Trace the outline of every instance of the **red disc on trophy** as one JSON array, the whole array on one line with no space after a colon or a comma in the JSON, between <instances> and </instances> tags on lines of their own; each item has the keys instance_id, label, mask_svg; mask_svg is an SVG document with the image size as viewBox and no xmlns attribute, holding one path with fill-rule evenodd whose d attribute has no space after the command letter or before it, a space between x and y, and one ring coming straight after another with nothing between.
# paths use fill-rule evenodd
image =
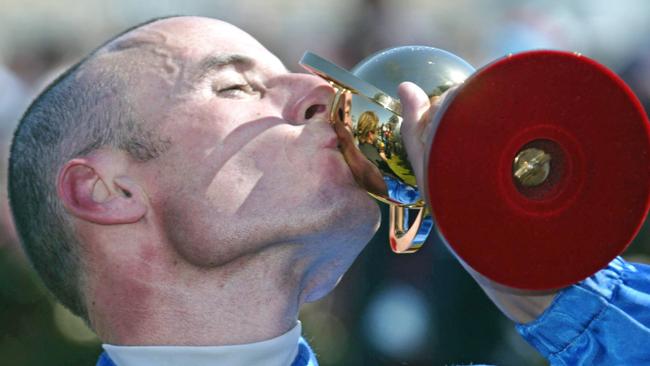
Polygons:
<instances>
[{"instance_id":1,"label":"red disc on trophy","mask_svg":"<svg viewBox=\"0 0 650 366\"><path fill-rule=\"evenodd\" d=\"M443 105L437 115L437 126L428 161L428 197L438 229L452 250L471 267L488 278L509 287L536 290L560 288L584 279L602 268L627 247L640 228L648 211L650 191L650 135L648 121L642 106L626 84L607 68L579 54L551 51L534 51L507 57L491 64L472 75Z\"/></svg>"}]
</instances>

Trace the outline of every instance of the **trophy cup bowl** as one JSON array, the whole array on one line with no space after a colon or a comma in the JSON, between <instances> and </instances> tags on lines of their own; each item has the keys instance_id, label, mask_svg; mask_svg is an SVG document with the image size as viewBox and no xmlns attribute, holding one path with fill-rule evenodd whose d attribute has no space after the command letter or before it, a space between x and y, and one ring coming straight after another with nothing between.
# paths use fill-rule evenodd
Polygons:
<instances>
[{"instance_id":1,"label":"trophy cup bowl","mask_svg":"<svg viewBox=\"0 0 650 366\"><path fill-rule=\"evenodd\" d=\"M312 53L306 53L300 62L306 69L328 80L337 91L331 117L347 124L354 134L359 150L379 169L387 190L369 192L372 196L389 205L389 241L393 250L399 253L414 252L423 245L433 227L455 255L480 274L506 287L527 290L550 290L573 284L593 274L626 249L638 232L647 214L650 200L650 129L645 111L629 87L609 69L580 54L560 51L530 51L504 57L477 70L457 56L439 49L420 46L405 46L381 51L367 58L348 71ZM428 140L429 152L425 159L425 187L418 187L401 136L401 107L396 88L403 81L415 82L434 100L450 89L431 120L434 126ZM414 210L417 218L408 217Z\"/></svg>"}]
</instances>

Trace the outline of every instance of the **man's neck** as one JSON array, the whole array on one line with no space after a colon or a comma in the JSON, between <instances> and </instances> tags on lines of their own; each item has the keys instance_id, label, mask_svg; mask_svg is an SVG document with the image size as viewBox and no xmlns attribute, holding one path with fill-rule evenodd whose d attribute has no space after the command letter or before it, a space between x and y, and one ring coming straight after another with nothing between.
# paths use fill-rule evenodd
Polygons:
<instances>
[{"instance_id":1,"label":"man's neck","mask_svg":"<svg viewBox=\"0 0 650 366\"><path fill-rule=\"evenodd\" d=\"M276 337L285 333L296 325L298 312L303 299L302 288L307 281L304 277L311 262L294 255L290 247L277 247L237 259L217 268L196 268L175 258L159 258L149 263L127 263L124 268L103 271L102 275L101 287L91 287L92 301L90 305L91 321L103 342L118 345L184 345L189 346L230 345L256 342Z\"/></svg>"}]
</instances>

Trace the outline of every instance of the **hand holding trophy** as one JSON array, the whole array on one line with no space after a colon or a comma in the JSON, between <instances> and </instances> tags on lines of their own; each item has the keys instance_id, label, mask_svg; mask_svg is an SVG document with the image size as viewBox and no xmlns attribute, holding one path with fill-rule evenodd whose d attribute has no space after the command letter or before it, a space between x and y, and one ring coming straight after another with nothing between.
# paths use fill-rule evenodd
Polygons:
<instances>
[{"instance_id":1,"label":"hand holding trophy","mask_svg":"<svg viewBox=\"0 0 650 366\"><path fill-rule=\"evenodd\" d=\"M476 71L459 57L435 48L416 46L406 46L382 51L361 62L349 72L311 53L304 54L301 64L310 71L328 80L337 90L332 118L347 160L358 181L371 195L390 206L390 244L395 252L414 252L423 244L433 226L455 254L473 270L507 288L529 290L553 290L580 281L602 268L629 245L647 216L650 199L650 131L647 117L638 100L624 82L608 69L580 54L556 51L533 51L507 56ZM426 93L430 103L422 103L418 123L402 124L402 119L414 120L413 111L403 110L398 95L416 98L419 91L404 81L413 82ZM421 136L420 141L405 143L403 136ZM407 220L413 210L417 215L415 220ZM426 153L412 156L419 148Z\"/></svg>"}]
</instances>

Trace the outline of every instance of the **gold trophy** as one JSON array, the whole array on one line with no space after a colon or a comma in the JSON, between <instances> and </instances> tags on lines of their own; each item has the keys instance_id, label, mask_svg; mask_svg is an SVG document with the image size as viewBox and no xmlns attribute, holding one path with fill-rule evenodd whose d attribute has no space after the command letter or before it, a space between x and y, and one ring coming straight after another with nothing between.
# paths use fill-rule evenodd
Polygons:
<instances>
[{"instance_id":1,"label":"gold trophy","mask_svg":"<svg viewBox=\"0 0 650 366\"><path fill-rule=\"evenodd\" d=\"M434 227L451 250L475 270L494 281L513 288L539 290L559 288L586 278L604 266L629 245L646 217L650 200L650 132L646 115L638 100L625 83L607 68L578 53L555 51L533 51L507 56L477 70L459 57L440 49L421 46L406 46L381 51L367 58L348 71L310 52L305 53L300 62L303 67L328 81L337 90L331 117L349 125L359 149L380 171L387 189L383 192L368 190L371 195L389 206L389 242L396 253L413 253L423 245ZM435 127L428 139L430 150L425 162L425 187L418 187L401 136L401 107L396 88L403 81L415 82L432 98L437 98L450 89L431 121Z\"/></svg>"}]
</instances>

